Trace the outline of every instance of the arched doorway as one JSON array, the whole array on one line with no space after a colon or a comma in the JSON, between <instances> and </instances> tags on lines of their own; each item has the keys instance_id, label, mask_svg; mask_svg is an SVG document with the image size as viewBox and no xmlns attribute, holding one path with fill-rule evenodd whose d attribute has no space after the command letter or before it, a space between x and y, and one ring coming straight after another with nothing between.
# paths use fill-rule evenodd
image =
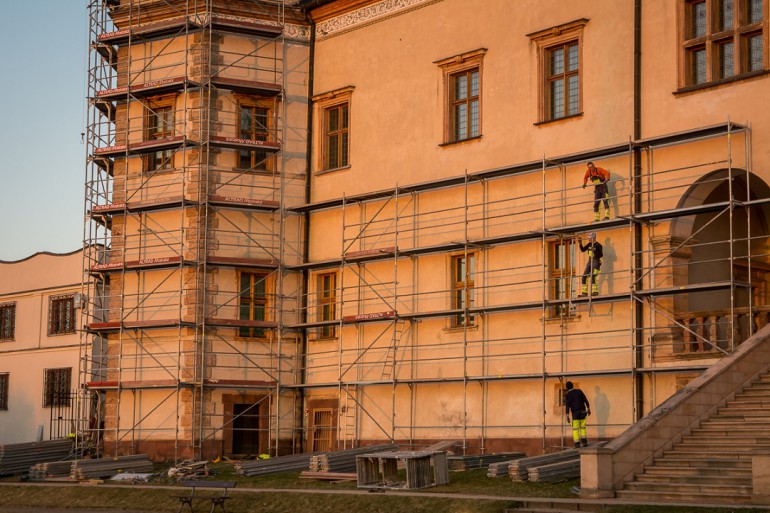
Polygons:
<instances>
[{"instance_id":1,"label":"arched doorway","mask_svg":"<svg viewBox=\"0 0 770 513\"><path fill-rule=\"evenodd\" d=\"M770 217L770 206L761 204L752 206L752 201L770 198L770 187L760 178L743 170L720 169L703 176L692 185L679 201L678 208L682 210L693 209L693 214L673 219L670 228L670 240L679 242L677 255L672 264L680 269L675 274L674 286L689 286L700 285L699 289L677 296L672 303L675 316L681 328L681 342L674 344L674 352L705 353L717 350L728 351L745 339L758 327L767 323L770 300L770 259L768 255L768 221ZM732 281L737 285L731 288L725 285ZM756 309L753 316L749 311L750 306Z\"/></svg>"}]
</instances>

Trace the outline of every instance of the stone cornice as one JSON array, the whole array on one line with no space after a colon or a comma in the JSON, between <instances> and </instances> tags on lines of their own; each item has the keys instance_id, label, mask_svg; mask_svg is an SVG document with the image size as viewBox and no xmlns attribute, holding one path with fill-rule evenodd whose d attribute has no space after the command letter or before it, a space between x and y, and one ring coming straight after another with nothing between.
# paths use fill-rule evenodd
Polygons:
<instances>
[{"instance_id":1,"label":"stone cornice","mask_svg":"<svg viewBox=\"0 0 770 513\"><path fill-rule=\"evenodd\" d=\"M393 17L443 1L444 0L382 0L365 6L318 23L316 27L316 39L320 41L380 22Z\"/></svg>"}]
</instances>

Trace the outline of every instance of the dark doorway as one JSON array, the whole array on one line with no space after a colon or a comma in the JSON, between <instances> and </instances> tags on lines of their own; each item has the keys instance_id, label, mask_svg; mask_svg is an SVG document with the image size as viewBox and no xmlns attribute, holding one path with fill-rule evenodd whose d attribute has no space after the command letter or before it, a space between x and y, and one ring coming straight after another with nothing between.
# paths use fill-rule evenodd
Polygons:
<instances>
[{"instance_id":1,"label":"dark doorway","mask_svg":"<svg viewBox=\"0 0 770 513\"><path fill-rule=\"evenodd\" d=\"M232 452L235 454L260 454L259 439L260 416L259 415L259 405L255 404L233 404L233 441Z\"/></svg>"}]
</instances>

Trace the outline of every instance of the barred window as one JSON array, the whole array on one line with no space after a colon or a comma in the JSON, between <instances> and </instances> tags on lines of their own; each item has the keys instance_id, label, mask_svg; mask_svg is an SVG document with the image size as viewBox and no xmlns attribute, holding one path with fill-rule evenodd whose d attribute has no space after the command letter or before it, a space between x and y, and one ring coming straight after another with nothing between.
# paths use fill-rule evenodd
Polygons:
<instances>
[{"instance_id":1,"label":"barred window","mask_svg":"<svg viewBox=\"0 0 770 513\"><path fill-rule=\"evenodd\" d=\"M71 376L72 372L72 368L56 368L52 369L45 369L44 380L44 389L43 407L60 406L69 406L70 402Z\"/></svg>"},{"instance_id":2,"label":"barred window","mask_svg":"<svg viewBox=\"0 0 770 513\"><path fill-rule=\"evenodd\" d=\"M14 340L15 332L15 315L16 303L6 303L4 304L0 304L0 340Z\"/></svg>"},{"instance_id":3,"label":"barred window","mask_svg":"<svg viewBox=\"0 0 770 513\"><path fill-rule=\"evenodd\" d=\"M48 335L57 335L62 334L75 333L76 329L74 302L74 295L67 295L65 296L54 296L50 297L49 310Z\"/></svg>"},{"instance_id":4,"label":"barred window","mask_svg":"<svg viewBox=\"0 0 770 513\"><path fill-rule=\"evenodd\" d=\"M0 373L0 410L8 410L9 390L9 373Z\"/></svg>"}]
</instances>

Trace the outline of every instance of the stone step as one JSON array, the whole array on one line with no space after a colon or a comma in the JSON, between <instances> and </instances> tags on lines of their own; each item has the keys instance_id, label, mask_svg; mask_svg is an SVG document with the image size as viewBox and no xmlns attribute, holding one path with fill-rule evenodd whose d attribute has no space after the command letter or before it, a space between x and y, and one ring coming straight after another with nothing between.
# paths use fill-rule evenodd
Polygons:
<instances>
[{"instance_id":1,"label":"stone step","mask_svg":"<svg viewBox=\"0 0 770 513\"><path fill-rule=\"evenodd\" d=\"M727 496L734 495L750 497L752 492L752 485L716 484L704 484L696 482L684 483L665 483L643 482L635 481L625 484L624 490L667 492L694 494L707 494Z\"/></svg>"},{"instance_id":2,"label":"stone step","mask_svg":"<svg viewBox=\"0 0 770 513\"><path fill-rule=\"evenodd\" d=\"M734 448L743 450L747 448L750 449L762 447L766 447L770 448L770 436L761 437L746 435L747 436L729 435L717 437L690 435L684 435L681 443L676 445L675 448L680 446L697 447L708 450L716 446Z\"/></svg>"},{"instance_id":3,"label":"stone step","mask_svg":"<svg viewBox=\"0 0 770 513\"><path fill-rule=\"evenodd\" d=\"M684 466L680 467L674 466L646 466L642 475L655 476L674 476L691 477L695 476L710 477L738 477L751 479L752 474L752 470L750 466L742 467L700 467Z\"/></svg>"},{"instance_id":4,"label":"stone step","mask_svg":"<svg viewBox=\"0 0 770 513\"><path fill-rule=\"evenodd\" d=\"M731 408L755 407L757 408L770 409L770 396L768 399L758 398L744 398L740 400L737 399L726 403L726 407Z\"/></svg>"},{"instance_id":5,"label":"stone step","mask_svg":"<svg viewBox=\"0 0 770 513\"><path fill-rule=\"evenodd\" d=\"M742 486L752 486L752 481L751 475L734 476L721 474L717 475L687 474L681 475L675 474L669 475L657 473L648 473L646 472L635 477L635 483L642 483L669 484L689 484L696 483L702 485L719 485Z\"/></svg>"},{"instance_id":6,"label":"stone step","mask_svg":"<svg viewBox=\"0 0 770 513\"><path fill-rule=\"evenodd\" d=\"M770 412L766 411L753 412L743 411L729 411L722 411L710 417L707 422L742 422L740 423L755 422L770 423Z\"/></svg>"},{"instance_id":7,"label":"stone step","mask_svg":"<svg viewBox=\"0 0 770 513\"><path fill-rule=\"evenodd\" d=\"M736 460L746 460L750 461L753 454L749 451L737 452L730 449L712 449L707 451L697 448L676 447L678 448L663 452L663 459L673 458L690 459L699 461L704 460L722 461L725 460L729 461Z\"/></svg>"},{"instance_id":8,"label":"stone step","mask_svg":"<svg viewBox=\"0 0 770 513\"><path fill-rule=\"evenodd\" d=\"M751 502L751 495L742 496L733 494L729 495L702 493L680 493L673 491L665 491L661 492L644 490L624 490L616 491L616 498L628 500L641 501L645 503L666 502L686 502L702 504L715 503L736 503L747 504Z\"/></svg>"},{"instance_id":9,"label":"stone step","mask_svg":"<svg viewBox=\"0 0 770 513\"><path fill-rule=\"evenodd\" d=\"M761 422L754 420L744 420L727 419L723 420L712 420L704 421L699 428L724 428L732 430L736 432L742 432L754 430L761 432L770 433L770 424Z\"/></svg>"},{"instance_id":10,"label":"stone step","mask_svg":"<svg viewBox=\"0 0 770 513\"><path fill-rule=\"evenodd\" d=\"M751 459L713 459L715 460L683 458L667 457L662 459L658 459L653 462L654 467L681 467L704 468L746 468L751 469Z\"/></svg>"}]
</instances>

